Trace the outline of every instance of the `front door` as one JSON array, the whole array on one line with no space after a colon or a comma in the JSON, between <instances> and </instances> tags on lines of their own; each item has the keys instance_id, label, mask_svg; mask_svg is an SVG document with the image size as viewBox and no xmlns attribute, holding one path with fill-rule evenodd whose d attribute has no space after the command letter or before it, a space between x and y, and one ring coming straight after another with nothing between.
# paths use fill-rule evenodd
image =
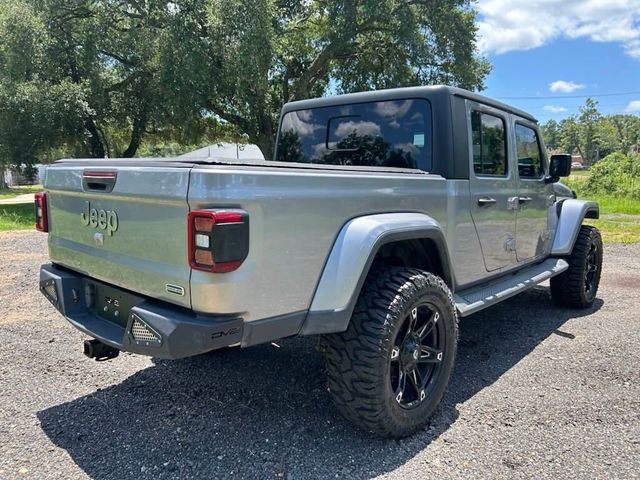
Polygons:
<instances>
[{"instance_id":1,"label":"front door","mask_svg":"<svg viewBox=\"0 0 640 480\"><path fill-rule=\"evenodd\" d=\"M514 128L517 158L518 187L517 191L519 207L517 212L516 229L516 249L518 262L527 261L547 254L551 246L551 237L548 227L548 219L549 207L554 203L553 189L552 184L544 182L547 174L547 164L537 128L528 122L516 120Z\"/></svg>"},{"instance_id":2,"label":"front door","mask_svg":"<svg viewBox=\"0 0 640 480\"><path fill-rule=\"evenodd\" d=\"M516 204L513 200L517 198L516 187L516 178L509 163L507 136L508 115L498 110L485 106L469 102L468 111L471 126L470 131L471 160L470 173L471 214L478 235L486 269L492 271L516 264Z\"/></svg>"}]
</instances>

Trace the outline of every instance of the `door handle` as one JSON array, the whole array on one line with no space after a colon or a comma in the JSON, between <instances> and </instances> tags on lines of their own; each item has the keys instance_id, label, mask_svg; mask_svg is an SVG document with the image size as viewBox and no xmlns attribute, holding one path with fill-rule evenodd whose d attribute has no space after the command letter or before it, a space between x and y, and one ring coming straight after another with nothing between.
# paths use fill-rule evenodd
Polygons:
<instances>
[{"instance_id":1,"label":"door handle","mask_svg":"<svg viewBox=\"0 0 640 480\"><path fill-rule=\"evenodd\" d=\"M477 202L479 206L488 206L497 203L496 199L489 197L482 197L478 198Z\"/></svg>"},{"instance_id":2,"label":"door handle","mask_svg":"<svg viewBox=\"0 0 640 480\"><path fill-rule=\"evenodd\" d=\"M519 203L524 203L529 202L533 200L531 197L525 196L519 196L518 199Z\"/></svg>"}]
</instances>

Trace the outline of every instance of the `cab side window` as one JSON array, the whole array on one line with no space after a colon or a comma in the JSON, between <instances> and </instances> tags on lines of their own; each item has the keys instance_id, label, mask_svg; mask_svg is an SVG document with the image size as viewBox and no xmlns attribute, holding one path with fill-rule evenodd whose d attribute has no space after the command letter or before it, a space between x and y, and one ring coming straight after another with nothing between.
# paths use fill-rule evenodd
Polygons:
<instances>
[{"instance_id":1,"label":"cab side window","mask_svg":"<svg viewBox=\"0 0 640 480\"><path fill-rule=\"evenodd\" d=\"M517 123L515 128L519 177L524 178L540 178L544 172L544 158L541 151L540 144L536 131L529 127Z\"/></svg>"},{"instance_id":2,"label":"cab side window","mask_svg":"<svg viewBox=\"0 0 640 480\"><path fill-rule=\"evenodd\" d=\"M473 111L471 115L472 139L473 163L474 173L479 176L506 176L508 172L507 153L506 146L505 125L504 120L499 117L481 112Z\"/></svg>"}]
</instances>

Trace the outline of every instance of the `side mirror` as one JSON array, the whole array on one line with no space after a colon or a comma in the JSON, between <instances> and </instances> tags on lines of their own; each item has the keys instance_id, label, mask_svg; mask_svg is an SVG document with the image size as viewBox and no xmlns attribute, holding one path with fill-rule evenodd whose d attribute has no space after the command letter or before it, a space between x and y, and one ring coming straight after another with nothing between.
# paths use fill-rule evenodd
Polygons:
<instances>
[{"instance_id":1,"label":"side mirror","mask_svg":"<svg viewBox=\"0 0 640 480\"><path fill-rule=\"evenodd\" d=\"M551 156L550 163L550 168L549 175L552 177L568 177L571 172L571 164L572 156L568 154L557 154Z\"/></svg>"}]
</instances>

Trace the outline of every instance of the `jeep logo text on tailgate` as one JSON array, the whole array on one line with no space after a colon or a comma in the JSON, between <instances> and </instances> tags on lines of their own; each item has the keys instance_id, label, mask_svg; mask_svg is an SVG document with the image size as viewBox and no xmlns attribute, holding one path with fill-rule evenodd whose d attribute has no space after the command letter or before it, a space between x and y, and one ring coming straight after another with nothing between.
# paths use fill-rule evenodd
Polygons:
<instances>
[{"instance_id":1,"label":"jeep logo text on tailgate","mask_svg":"<svg viewBox=\"0 0 640 480\"><path fill-rule=\"evenodd\" d=\"M101 229L106 231L109 236L112 236L114 232L118 230L118 217L116 212L107 210L91 208L89 201L85 201L85 210L80 214L83 225Z\"/></svg>"}]
</instances>

